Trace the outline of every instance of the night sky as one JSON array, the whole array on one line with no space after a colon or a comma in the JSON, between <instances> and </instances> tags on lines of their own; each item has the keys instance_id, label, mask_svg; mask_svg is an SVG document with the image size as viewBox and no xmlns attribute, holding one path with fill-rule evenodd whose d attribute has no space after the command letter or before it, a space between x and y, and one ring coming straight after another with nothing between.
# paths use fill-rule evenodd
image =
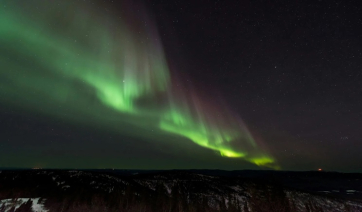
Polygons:
<instances>
[{"instance_id":1,"label":"night sky","mask_svg":"<svg viewBox=\"0 0 362 212\"><path fill-rule=\"evenodd\" d=\"M151 0L107 1L88 0L80 1L16 1L4 0L0 5L0 167L156 169L248 169L315 170L319 168L332 171L362 172L362 10L356 1L190 1Z\"/></svg>"}]
</instances>

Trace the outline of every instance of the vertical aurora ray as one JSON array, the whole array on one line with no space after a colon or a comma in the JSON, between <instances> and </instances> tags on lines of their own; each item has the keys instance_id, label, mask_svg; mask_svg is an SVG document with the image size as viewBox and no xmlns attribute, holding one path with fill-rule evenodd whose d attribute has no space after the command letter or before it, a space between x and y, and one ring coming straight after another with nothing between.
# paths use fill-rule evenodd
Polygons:
<instances>
[{"instance_id":1,"label":"vertical aurora ray","mask_svg":"<svg viewBox=\"0 0 362 212\"><path fill-rule=\"evenodd\" d=\"M179 92L175 92L178 99L170 98L170 108L168 112L163 114L160 124L161 129L186 137L201 146L219 152L222 157L242 158L259 166L266 166L278 169L279 167L274 164L274 159L260 150L247 128L235 115L230 113L227 109L219 106L214 106L210 107L209 102L202 101L198 96L191 93L186 96Z\"/></svg>"},{"instance_id":2,"label":"vertical aurora ray","mask_svg":"<svg viewBox=\"0 0 362 212\"><path fill-rule=\"evenodd\" d=\"M226 109L218 106L211 108L195 94L174 89L166 61L158 36L150 26L145 27L133 26L123 19L113 19L102 14L94 8L85 3L65 3L61 1L53 1L49 3L42 1L15 3L8 1L0 11L0 86L1 102L21 106L30 107L34 110L45 110L47 114L55 114L51 105L61 104L78 117L73 115L72 119L82 119L82 116L88 116L107 125L106 114L100 105L86 111L95 101L131 118L123 118L126 123L159 129L160 134L170 133L184 137L201 146L219 152L222 156L243 158L257 165L274 167L274 159L261 150L243 123ZM37 3L41 5L40 12ZM89 90L84 92L84 86ZM42 107L38 107L41 101Z\"/></svg>"},{"instance_id":3,"label":"vertical aurora ray","mask_svg":"<svg viewBox=\"0 0 362 212\"><path fill-rule=\"evenodd\" d=\"M84 81L97 90L97 95L103 103L120 111L125 112L135 112L134 100L139 97L153 92L164 91L167 85L168 71L166 66L164 60L157 51L157 47L152 45L148 46L140 44L128 30L125 26L121 26L121 30L116 32L111 36L108 32L110 30L100 24L96 27L89 26L95 22L86 14L81 14L83 18L89 19L85 26L79 28L88 29L80 32L67 32L63 34L54 35L44 27L45 23L34 22L24 23L25 17L19 21L15 14L8 13L8 11L4 11L2 21L0 24L2 41L9 47L14 44L11 48L21 49L21 56L37 61L39 65L47 67L51 71L56 72L69 78L78 79ZM26 84L31 76L27 76L23 81L19 81L19 84ZM78 25L72 24L71 29L78 29ZM39 19L47 20L48 16L45 16ZM67 16L77 16L68 12Z\"/></svg>"}]
</instances>

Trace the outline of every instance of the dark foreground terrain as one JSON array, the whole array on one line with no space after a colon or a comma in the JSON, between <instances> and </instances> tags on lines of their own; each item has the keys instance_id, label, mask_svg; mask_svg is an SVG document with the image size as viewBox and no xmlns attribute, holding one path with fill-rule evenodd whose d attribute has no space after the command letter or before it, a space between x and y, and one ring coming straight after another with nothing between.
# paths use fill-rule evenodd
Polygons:
<instances>
[{"instance_id":1,"label":"dark foreground terrain","mask_svg":"<svg viewBox=\"0 0 362 212\"><path fill-rule=\"evenodd\" d=\"M354 174L323 172L286 172L264 171L234 171L200 170L146 171L128 170L1 170L0 175L0 211L89 211L164 212L199 211L264 211L268 212L305 211L362 211L362 174Z\"/></svg>"}]
</instances>

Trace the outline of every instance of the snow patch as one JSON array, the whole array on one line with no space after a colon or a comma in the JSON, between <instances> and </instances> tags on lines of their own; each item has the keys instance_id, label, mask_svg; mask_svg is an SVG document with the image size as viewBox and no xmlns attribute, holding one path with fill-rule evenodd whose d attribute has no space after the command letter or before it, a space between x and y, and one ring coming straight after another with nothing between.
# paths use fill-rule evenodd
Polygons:
<instances>
[{"instance_id":1,"label":"snow patch","mask_svg":"<svg viewBox=\"0 0 362 212\"><path fill-rule=\"evenodd\" d=\"M45 212L49 211L45 209L44 204L45 199L39 202L40 197L36 198L22 198L10 199L6 199L0 200L0 206L1 208L3 204L5 207L5 212L7 212L14 207L16 211L20 206L24 204L28 201L32 201L32 205L31 208L33 212Z\"/></svg>"}]
</instances>

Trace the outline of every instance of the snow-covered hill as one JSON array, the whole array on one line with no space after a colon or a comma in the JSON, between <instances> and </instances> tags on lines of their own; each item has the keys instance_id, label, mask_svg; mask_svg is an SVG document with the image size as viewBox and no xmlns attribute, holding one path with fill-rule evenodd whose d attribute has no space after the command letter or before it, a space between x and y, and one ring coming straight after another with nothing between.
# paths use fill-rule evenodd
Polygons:
<instances>
[{"instance_id":1,"label":"snow-covered hill","mask_svg":"<svg viewBox=\"0 0 362 212\"><path fill-rule=\"evenodd\" d=\"M357 197L349 198L336 197L326 192L310 192L293 187L284 185L277 181L262 180L258 178L247 178L239 175L233 176L223 176L202 174L198 172L186 171L172 171L127 175L121 175L110 172L48 170L28 170L26 171L1 171L0 176L0 206L3 211L9 211L12 206L17 209L31 200L31 207L33 211L152 211L280 211L362 211L362 203ZM348 193L357 193L362 191L349 188Z\"/></svg>"}]
</instances>

